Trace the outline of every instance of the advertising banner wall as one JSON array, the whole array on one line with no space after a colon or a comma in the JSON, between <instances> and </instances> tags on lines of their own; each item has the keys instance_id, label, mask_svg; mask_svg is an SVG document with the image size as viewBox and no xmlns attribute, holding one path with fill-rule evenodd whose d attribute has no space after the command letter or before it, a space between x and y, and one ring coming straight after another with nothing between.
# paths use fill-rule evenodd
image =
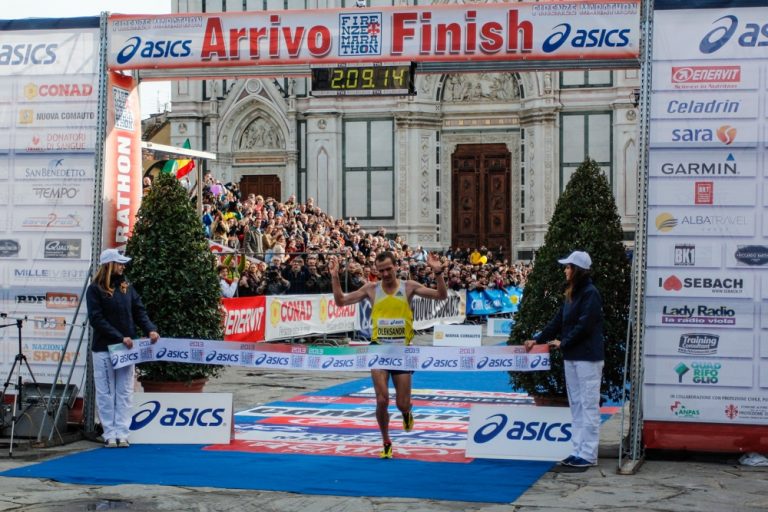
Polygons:
<instances>
[{"instance_id":1,"label":"advertising banner wall","mask_svg":"<svg viewBox=\"0 0 768 512\"><path fill-rule=\"evenodd\" d=\"M768 363L762 319L768 315L766 297L768 258L768 217L763 210L766 203L765 145L768 62L764 50L766 7L741 6L750 2L693 1L686 3L661 0L654 3L652 85L650 100L650 146L648 176L647 274L645 308L643 416L656 431L646 439L660 440L664 427L654 423L670 422L768 425L768 404L763 387ZM730 431L737 446L738 432ZM670 442L669 448L684 447Z\"/></svg>"},{"instance_id":2,"label":"advertising banner wall","mask_svg":"<svg viewBox=\"0 0 768 512\"><path fill-rule=\"evenodd\" d=\"M86 343L78 352L77 342L83 332L84 308L78 318L72 318L89 271L94 212L95 166L99 48L99 18L13 20L0 22L0 127L0 307L9 323L21 322L21 349L30 365L33 376L25 366L21 369L22 381L27 382L34 378L40 383L53 383L58 362L63 359L67 370L58 379L67 379L69 365L78 358L72 382L81 390L85 364ZM0 370L8 371L19 349L17 327L0 328ZM73 338L69 346L63 346L71 329Z\"/></svg>"},{"instance_id":3,"label":"advertising banner wall","mask_svg":"<svg viewBox=\"0 0 768 512\"><path fill-rule=\"evenodd\" d=\"M566 62L572 66L581 66L594 60L609 61L616 66L636 67L639 50L639 0L607 1L602 2L513 3L436 6L409 6L281 11L269 12L179 13L165 16L111 15L108 24L109 43L108 64L110 69L178 69L181 77L184 68L204 67L283 66L333 63L414 61L423 62L514 61L523 65L530 61Z\"/></svg>"}]
</instances>

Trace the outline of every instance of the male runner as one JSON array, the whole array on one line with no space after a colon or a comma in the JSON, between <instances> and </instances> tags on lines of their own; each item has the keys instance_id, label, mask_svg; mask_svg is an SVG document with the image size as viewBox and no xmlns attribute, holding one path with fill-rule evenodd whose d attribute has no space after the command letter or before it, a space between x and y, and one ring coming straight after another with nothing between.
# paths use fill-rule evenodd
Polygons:
<instances>
[{"instance_id":1,"label":"male runner","mask_svg":"<svg viewBox=\"0 0 768 512\"><path fill-rule=\"evenodd\" d=\"M442 275L444 271L439 257L434 254L428 254L427 261L436 277L437 289L431 289L414 280L397 280L396 258L392 252L385 251L378 254L375 260L375 264L380 281L375 283L369 282L359 289L349 293L343 293L339 280L339 261L335 258L331 259L329 266L332 278L332 288L336 305L343 306L354 304L368 298L372 306L372 344L392 343L409 345L413 337L411 300L414 295L426 298L441 300L447 298L447 288ZM383 442L383 449L380 454L380 459L392 459L392 443L389 434L389 398L388 387L390 374L396 391L396 404L403 416L403 428L407 433L413 429L413 420L411 400L412 371L372 369L371 374L376 396L376 416Z\"/></svg>"}]
</instances>

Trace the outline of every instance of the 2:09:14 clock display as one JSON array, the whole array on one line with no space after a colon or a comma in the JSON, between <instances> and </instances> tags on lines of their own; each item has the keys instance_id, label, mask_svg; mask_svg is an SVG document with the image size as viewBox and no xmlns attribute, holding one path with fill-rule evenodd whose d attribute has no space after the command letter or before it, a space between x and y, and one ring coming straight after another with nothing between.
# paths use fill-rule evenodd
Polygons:
<instances>
[{"instance_id":1,"label":"2:09:14 clock display","mask_svg":"<svg viewBox=\"0 0 768 512\"><path fill-rule=\"evenodd\" d=\"M402 65L368 65L314 68L312 70L312 95L397 95L414 94L414 66L410 64Z\"/></svg>"}]
</instances>

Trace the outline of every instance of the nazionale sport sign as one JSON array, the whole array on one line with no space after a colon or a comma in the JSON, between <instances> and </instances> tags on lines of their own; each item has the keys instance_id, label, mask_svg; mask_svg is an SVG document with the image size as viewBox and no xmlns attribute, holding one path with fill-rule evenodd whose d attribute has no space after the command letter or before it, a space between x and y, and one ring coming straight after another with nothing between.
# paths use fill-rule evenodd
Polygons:
<instances>
[{"instance_id":1,"label":"nazionale sport sign","mask_svg":"<svg viewBox=\"0 0 768 512\"><path fill-rule=\"evenodd\" d=\"M500 61L541 66L541 61L566 61L570 66L599 61L609 62L615 67L638 67L640 0L622 1L494 4L331 9L304 11L281 11L175 14L162 16L112 15L108 21L109 48L108 63L110 69L161 69L209 67L297 66L293 74L306 74L309 64L410 61L424 63L467 63Z\"/></svg>"}]
</instances>

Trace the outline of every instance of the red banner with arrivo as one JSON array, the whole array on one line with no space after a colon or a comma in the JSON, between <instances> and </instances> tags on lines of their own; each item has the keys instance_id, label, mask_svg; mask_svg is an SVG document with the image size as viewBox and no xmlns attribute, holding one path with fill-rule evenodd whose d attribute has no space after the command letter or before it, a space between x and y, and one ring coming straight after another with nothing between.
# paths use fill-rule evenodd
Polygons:
<instances>
[{"instance_id":1,"label":"red banner with arrivo","mask_svg":"<svg viewBox=\"0 0 768 512\"><path fill-rule=\"evenodd\" d=\"M255 297L227 298L221 299L224 311L224 341L250 342L265 342L265 331L266 301L264 296L253 296Z\"/></svg>"},{"instance_id":2,"label":"red banner with arrivo","mask_svg":"<svg viewBox=\"0 0 768 512\"><path fill-rule=\"evenodd\" d=\"M104 248L113 248L124 249L132 232L142 195L141 124L141 116L137 84L133 77L111 72L108 75L107 133L104 153L103 226L102 244Z\"/></svg>"}]
</instances>

